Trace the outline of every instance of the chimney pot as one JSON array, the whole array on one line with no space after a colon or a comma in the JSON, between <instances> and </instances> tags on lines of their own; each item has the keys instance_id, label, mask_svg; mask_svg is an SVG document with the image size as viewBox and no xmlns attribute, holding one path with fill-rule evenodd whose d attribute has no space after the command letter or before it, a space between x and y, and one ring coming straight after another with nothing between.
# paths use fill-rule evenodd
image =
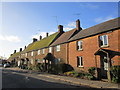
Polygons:
<instances>
[{"instance_id":1,"label":"chimney pot","mask_svg":"<svg viewBox=\"0 0 120 90\"><path fill-rule=\"evenodd\" d=\"M20 48L20 53L22 50L22 48Z\"/></svg>"},{"instance_id":2,"label":"chimney pot","mask_svg":"<svg viewBox=\"0 0 120 90\"><path fill-rule=\"evenodd\" d=\"M80 26L80 22L79 18L76 22L76 29L78 30L82 30L82 28Z\"/></svg>"},{"instance_id":3,"label":"chimney pot","mask_svg":"<svg viewBox=\"0 0 120 90\"><path fill-rule=\"evenodd\" d=\"M36 42L38 40L35 38L33 38L33 42Z\"/></svg>"},{"instance_id":4,"label":"chimney pot","mask_svg":"<svg viewBox=\"0 0 120 90\"><path fill-rule=\"evenodd\" d=\"M16 52L16 50L14 50L14 55Z\"/></svg>"},{"instance_id":5,"label":"chimney pot","mask_svg":"<svg viewBox=\"0 0 120 90\"><path fill-rule=\"evenodd\" d=\"M40 39L41 41L42 37L40 34Z\"/></svg>"},{"instance_id":6,"label":"chimney pot","mask_svg":"<svg viewBox=\"0 0 120 90\"><path fill-rule=\"evenodd\" d=\"M23 48L26 49L26 46Z\"/></svg>"},{"instance_id":7,"label":"chimney pot","mask_svg":"<svg viewBox=\"0 0 120 90\"><path fill-rule=\"evenodd\" d=\"M47 38L49 34L49 33L47 31L46 36Z\"/></svg>"},{"instance_id":8,"label":"chimney pot","mask_svg":"<svg viewBox=\"0 0 120 90\"><path fill-rule=\"evenodd\" d=\"M63 33L63 26L61 25L58 26L58 31L59 33Z\"/></svg>"}]
</instances>

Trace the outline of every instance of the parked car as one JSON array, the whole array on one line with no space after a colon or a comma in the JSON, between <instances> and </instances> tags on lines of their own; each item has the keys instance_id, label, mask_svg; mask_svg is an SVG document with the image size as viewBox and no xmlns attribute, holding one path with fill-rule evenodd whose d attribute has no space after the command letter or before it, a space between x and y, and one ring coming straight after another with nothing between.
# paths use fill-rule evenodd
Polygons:
<instances>
[{"instance_id":1,"label":"parked car","mask_svg":"<svg viewBox=\"0 0 120 90\"><path fill-rule=\"evenodd\" d=\"M9 67L10 67L10 64L9 63L5 63L4 66L4 68Z\"/></svg>"},{"instance_id":2,"label":"parked car","mask_svg":"<svg viewBox=\"0 0 120 90\"><path fill-rule=\"evenodd\" d=\"M2 65L4 64L0 64L0 67L4 66Z\"/></svg>"}]
</instances>

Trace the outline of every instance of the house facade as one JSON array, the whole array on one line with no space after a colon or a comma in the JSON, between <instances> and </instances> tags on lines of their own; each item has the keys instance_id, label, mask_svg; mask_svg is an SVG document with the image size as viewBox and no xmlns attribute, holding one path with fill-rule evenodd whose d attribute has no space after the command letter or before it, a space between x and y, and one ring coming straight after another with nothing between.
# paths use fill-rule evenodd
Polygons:
<instances>
[{"instance_id":1,"label":"house facade","mask_svg":"<svg viewBox=\"0 0 120 90\"><path fill-rule=\"evenodd\" d=\"M69 55L68 57L69 53L68 55L69 51L69 43L67 43L69 39L76 35L81 29L82 31L82 28L80 26L80 22L78 19L76 22L76 28L73 29L64 33L54 42L50 45L53 49L53 55L54 55L56 59L56 63L62 62L68 64L69 60Z\"/></svg>"},{"instance_id":2,"label":"house facade","mask_svg":"<svg viewBox=\"0 0 120 90\"><path fill-rule=\"evenodd\" d=\"M86 71L91 67L96 67L98 69L100 76L104 78L107 77L109 70L110 72L110 67L116 65L120 65L120 26L118 25L119 21L120 18L116 18L118 19L113 19L100 24L94 26L81 31L76 35L69 40L70 41L69 44L69 64L73 66L75 70L79 71L84 70L82 71Z\"/></svg>"}]
</instances>

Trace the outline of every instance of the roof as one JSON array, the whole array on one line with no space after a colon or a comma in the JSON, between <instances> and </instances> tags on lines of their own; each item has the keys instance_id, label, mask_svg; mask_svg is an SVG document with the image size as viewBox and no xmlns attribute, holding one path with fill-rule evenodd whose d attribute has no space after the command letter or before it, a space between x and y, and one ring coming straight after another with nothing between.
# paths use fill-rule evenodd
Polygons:
<instances>
[{"instance_id":1,"label":"roof","mask_svg":"<svg viewBox=\"0 0 120 90\"><path fill-rule=\"evenodd\" d=\"M17 57L19 57L19 56L21 52L17 52L15 53L11 56L8 58L8 60L13 59Z\"/></svg>"},{"instance_id":2,"label":"roof","mask_svg":"<svg viewBox=\"0 0 120 90\"><path fill-rule=\"evenodd\" d=\"M73 29L69 31L65 32L54 42L49 46L53 46L67 42L76 31L78 31L75 29L77 28Z\"/></svg>"},{"instance_id":3,"label":"roof","mask_svg":"<svg viewBox=\"0 0 120 90\"><path fill-rule=\"evenodd\" d=\"M111 30L112 30L116 28L120 28L120 25L118 25L118 21L120 20L120 17L114 19L101 23L102 24L98 24L89 28L82 30L77 34L70 39L69 41L71 41L83 38L87 37L101 33Z\"/></svg>"},{"instance_id":4,"label":"roof","mask_svg":"<svg viewBox=\"0 0 120 90\"><path fill-rule=\"evenodd\" d=\"M28 45L26 48L27 49L24 49L22 53L23 53L35 50L41 49L47 47L54 41L57 36L58 36L59 32L57 32L53 34L47 37L46 37L39 41L37 41Z\"/></svg>"}]
</instances>

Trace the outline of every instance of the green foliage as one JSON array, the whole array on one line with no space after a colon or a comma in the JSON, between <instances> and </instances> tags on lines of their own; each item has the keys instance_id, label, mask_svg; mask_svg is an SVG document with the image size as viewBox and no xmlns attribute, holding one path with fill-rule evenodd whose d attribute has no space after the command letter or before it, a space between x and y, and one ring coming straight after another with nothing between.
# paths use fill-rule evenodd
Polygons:
<instances>
[{"instance_id":1,"label":"green foliage","mask_svg":"<svg viewBox=\"0 0 120 90\"><path fill-rule=\"evenodd\" d=\"M94 76L89 73L87 73L86 72L85 77L90 80L94 80L96 78Z\"/></svg>"},{"instance_id":2,"label":"green foliage","mask_svg":"<svg viewBox=\"0 0 120 90\"><path fill-rule=\"evenodd\" d=\"M95 75L95 67L90 67L88 70L88 71L91 75Z\"/></svg>"},{"instance_id":3,"label":"green foliage","mask_svg":"<svg viewBox=\"0 0 120 90\"><path fill-rule=\"evenodd\" d=\"M111 69L112 78L112 82L116 83L120 83L120 66L112 66Z\"/></svg>"},{"instance_id":4,"label":"green foliage","mask_svg":"<svg viewBox=\"0 0 120 90\"><path fill-rule=\"evenodd\" d=\"M77 77L78 77L79 73L78 75L78 72L77 72L73 70L74 71L69 71L64 73L64 75L68 76Z\"/></svg>"}]
</instances>

